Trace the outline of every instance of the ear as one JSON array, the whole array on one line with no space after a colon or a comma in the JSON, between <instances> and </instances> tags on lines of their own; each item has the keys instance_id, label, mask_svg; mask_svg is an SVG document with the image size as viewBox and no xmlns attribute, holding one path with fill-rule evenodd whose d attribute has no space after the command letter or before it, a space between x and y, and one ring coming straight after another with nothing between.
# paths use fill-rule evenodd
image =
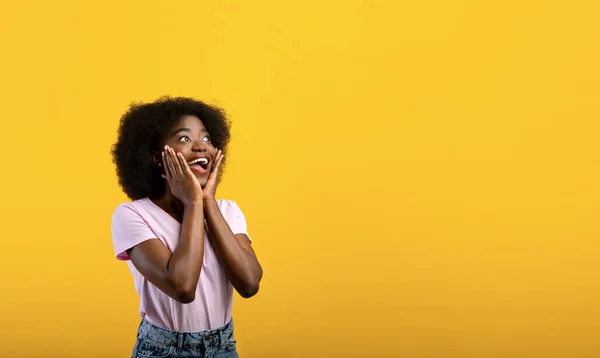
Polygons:
<instances>
[{"instance_id":1,"label":"ear","mask_svg":"<svg viewBox=\"0 0 600 358\"><path fill-rule=\"evenodd\" d=\"M162 161L161 154L155 151L154 150L151 154L151 159L154 165L156 165L160 167L162 167Z\"/></svg>"}]
</instances>

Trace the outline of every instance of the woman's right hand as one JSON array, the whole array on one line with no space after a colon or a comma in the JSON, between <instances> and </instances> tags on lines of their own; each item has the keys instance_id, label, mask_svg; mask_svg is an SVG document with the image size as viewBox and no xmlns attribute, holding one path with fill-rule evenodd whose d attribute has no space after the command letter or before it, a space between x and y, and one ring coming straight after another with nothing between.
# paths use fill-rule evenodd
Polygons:
<instances>
[{"instance_id":1,"label":"woman's right hand","mask_svg":"<svg viewBox=\"0 0 600 358\"><path fill-rule=\"evenodd\" d=\"M202 188L196 177L191 170L181 153L176 153L173 148L165 145L165 149L162 153L162 160L165 173L163 177L167 180L172 193L176 197L186 206L198 201L202 202L203 196Z\"/></svg>"}]
</instances>

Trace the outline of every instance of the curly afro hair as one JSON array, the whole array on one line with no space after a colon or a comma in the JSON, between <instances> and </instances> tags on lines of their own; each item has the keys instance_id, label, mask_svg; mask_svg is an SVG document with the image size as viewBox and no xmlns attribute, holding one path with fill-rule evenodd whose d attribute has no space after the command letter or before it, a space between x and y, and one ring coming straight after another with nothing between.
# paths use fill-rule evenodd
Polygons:
<instances>
[{"instance_id":1,"label":"curly afro hair","mask_svg":"<svg viewBox=\"0 0 600 358\"><path fill-rule=\"evenodd\" d=\"M118 138L111 151L120 185L128 197L133 200L141 199L146 197L155 198L164 194L164 182L161 176L161 170L152 160L152 152L160 152L161 145L160 141L164 133L179 121L183 116L190 115L196 116L201 120L211 136L211 140L214 146L226 154L229 140L231 123L222 109L191 98L166 96L150 103L133 103L121 119L118 131ZM220 167L224 167L226 155Z\"/></svg>"}]
</instances>

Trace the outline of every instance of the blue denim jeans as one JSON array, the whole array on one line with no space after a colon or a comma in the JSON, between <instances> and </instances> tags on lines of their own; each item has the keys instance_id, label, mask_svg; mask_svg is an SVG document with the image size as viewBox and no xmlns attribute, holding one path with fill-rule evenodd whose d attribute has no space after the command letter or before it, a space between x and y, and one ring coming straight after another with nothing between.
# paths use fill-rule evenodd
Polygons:
<instances>
[{"instance_id":1,"label":"blue denim jeans","mask_svg":"<svg viewBox=\"0 0 600 358\"><path fill-rule=\"evenodd\" d=\"M238 358L236 347L236 341L233 334L234 327L232 321L222 327L212 330L200 332L187 333L168 330L154 325L143 319L138 330L137 340L133 350L132 358L161 357L184 358L198 357L199 358Z\"/></svg>"}]
</instances>

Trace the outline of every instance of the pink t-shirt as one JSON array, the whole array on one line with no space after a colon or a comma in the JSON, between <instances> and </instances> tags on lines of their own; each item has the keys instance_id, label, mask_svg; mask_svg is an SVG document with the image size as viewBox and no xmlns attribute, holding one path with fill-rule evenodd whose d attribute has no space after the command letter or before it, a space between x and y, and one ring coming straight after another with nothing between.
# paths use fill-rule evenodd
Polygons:
<instances>
[{"instance_id":1,"label":"pink t-shirt","mask_svg":"<svg viewBox=\"0 0 600 358\"><path fill-rule=\"evenodd\" d=\"M225 325L231 319L233 288L216 256L211 243L207 236L208 229L205 223L204 252L203 262L194 302L187 304L183 304L171 298L143 277L130 260L126 252L130 248L148 239L159 238L173 253L180 237L181 224L149 199L145 198L118 205L112 217L112 237L116 258L120 260L126 260L134 279L135 288L140 297L140 315L151 323L167 329L184 332L196 332L214 329ZM245 217L235 201L225 200L217 200L220 210L234 234L241 233L248 235Z\"/></svg>"}]
</instances>

